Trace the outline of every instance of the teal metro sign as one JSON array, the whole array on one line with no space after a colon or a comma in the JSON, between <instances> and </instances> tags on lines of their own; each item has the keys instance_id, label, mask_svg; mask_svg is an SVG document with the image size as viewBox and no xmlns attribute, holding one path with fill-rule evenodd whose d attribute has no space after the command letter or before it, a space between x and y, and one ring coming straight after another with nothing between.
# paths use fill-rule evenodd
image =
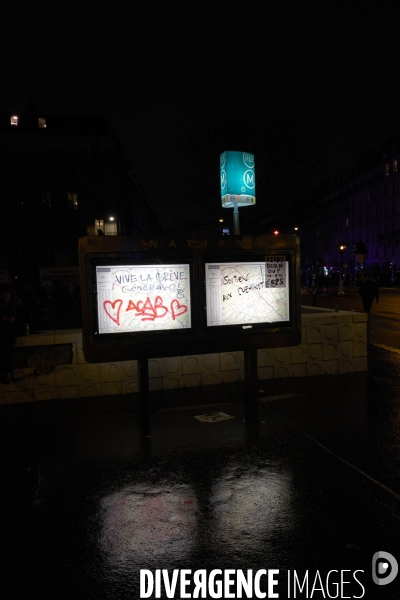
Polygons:
<instances>
[{"instance_id":1,"label":"teal metro sign","mask_svg":"<svg viewBox=\"0 0 400 600\"><path fill-rule=\"evenodd\" d=\"M232 151L226 151L221 154L220 159L221 202L222 206L228 208L253 205L256 203L254 155L246 152Z\"/></svg>"}]
</instances>

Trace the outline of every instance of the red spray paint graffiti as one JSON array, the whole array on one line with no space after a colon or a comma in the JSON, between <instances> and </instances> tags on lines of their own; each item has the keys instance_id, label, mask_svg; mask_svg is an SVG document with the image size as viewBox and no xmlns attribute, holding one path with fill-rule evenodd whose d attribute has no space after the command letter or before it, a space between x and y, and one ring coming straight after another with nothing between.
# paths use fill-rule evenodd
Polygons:
<instances>
[{"instance_id":1,"label":"red spray paint graffiti","mask_svg":"<svg viewBox=\"0 0 400 600\"><path fill-rule=\"evenodd\" d=\"M186 305L180 303L178 299L174 299L171 301L169 310L163 303L163 298L157 295L153 304L148 296L145 302L142 301L134 302L130 299L126 308L126 312L133 310L136 311L134 316L141 316L143 321L153 321L157 318L164 318L168 312L170 312L173 320L187 312L188 308ZM103 307L108 317L118 325L120 325L120 313L124 300L118 299L113 302L108 300L103 302ZM111 307L112 313L108 308L109 305Z\"/></svg>"},{"instance_id":2,"label":"red spray paint graffiti","mask_svg":"<svg viewBox=\"0 0 400 600\"><path fill-rule=\"evenodd\" d=\"M107 315L118 325L120 325L120 321L119 320L120 316L120 312L123 302L122 300L118 299L113 302L107 300L103 302L103 307ZM116 316L115 318L112 313L110 313L107 309L107 305L110 305L112 310L114 310L117 305L117 309Z\"/></svg>"}]
</instances>

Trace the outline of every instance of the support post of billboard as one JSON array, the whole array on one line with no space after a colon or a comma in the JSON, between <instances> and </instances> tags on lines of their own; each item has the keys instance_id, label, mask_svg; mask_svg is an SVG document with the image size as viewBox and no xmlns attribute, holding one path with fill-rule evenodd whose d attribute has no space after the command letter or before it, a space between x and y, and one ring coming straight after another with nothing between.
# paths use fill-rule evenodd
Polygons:
<instances>
[{"instance_id":1,"label":"support post of billboard","mask_svg":"<svg viewBox=\"0 0 400 600\"><path fill-rule=\"evenodd\" d=\"M246 395L249 399L247 405L250 419L254 417L254 409L256 405L255 403L258 398L258 373L257 350L253 348L244 350L244 376Z\"/></svg>"},{"instance_id":2,"label":"support post of billboard","mask_svg":"<svg viewBox=\"0 0 400 600\"><path fill-rule=\"evenodd\" d=\"M141 435L144 440L149 439L150 431L150 419L149 396L149 383L148 358L140 358L137 360L138 366L138 389L140 397L140 405L141 427Z\"/></svg>"},{"instance_id":3,"label":"support post of billboard","mask_svg":"<svg viewBox=\"0 0 400 600\"><path fill-rule=\"evenodd\" d=\"M223 208L233 208L234 235L239 235L240 231L239 218L239 207L244 206L254 206L256 202L255 177L255 170L254 155L246 152L232 151L226 151L221 154L220 159L221 200Z\"/></svg>"}]
</instances>

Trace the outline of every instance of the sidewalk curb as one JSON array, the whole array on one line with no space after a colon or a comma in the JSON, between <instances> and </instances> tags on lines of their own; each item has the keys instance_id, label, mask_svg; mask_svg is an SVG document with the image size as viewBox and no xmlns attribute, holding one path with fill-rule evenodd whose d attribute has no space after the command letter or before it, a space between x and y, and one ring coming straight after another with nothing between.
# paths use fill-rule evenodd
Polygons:
<instances>
[{"instance_id":1,"label":"sidewalk curb","mask_svg":"<svg viewBox=\"0 0 400 600\"><path fill-rule=\"evenodd\" d=\"M400 354L400 349L399 349L389 346L383 345L385 344L373 343L372 346L392 352L398 354Z\"/></svg>"}]
</instances>

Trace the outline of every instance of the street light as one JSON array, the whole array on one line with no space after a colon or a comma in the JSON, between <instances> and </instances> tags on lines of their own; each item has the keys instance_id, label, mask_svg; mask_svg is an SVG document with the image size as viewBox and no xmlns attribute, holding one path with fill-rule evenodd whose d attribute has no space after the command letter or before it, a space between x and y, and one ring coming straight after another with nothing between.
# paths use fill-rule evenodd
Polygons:
<instances>
[{"instance_id":1,"label":"street light","mask_svg":"<svg viewBox=\"0 0 400 600\"><path fill-rule=\"evenodd\" d=\"M340 260L340 272L339 291L339 295L343 295L345 293L344 290L344 283L343 262L343 254L346 249L346 246L342 244L342 245L339 246Z\"/></svg>"}]
</instances>

